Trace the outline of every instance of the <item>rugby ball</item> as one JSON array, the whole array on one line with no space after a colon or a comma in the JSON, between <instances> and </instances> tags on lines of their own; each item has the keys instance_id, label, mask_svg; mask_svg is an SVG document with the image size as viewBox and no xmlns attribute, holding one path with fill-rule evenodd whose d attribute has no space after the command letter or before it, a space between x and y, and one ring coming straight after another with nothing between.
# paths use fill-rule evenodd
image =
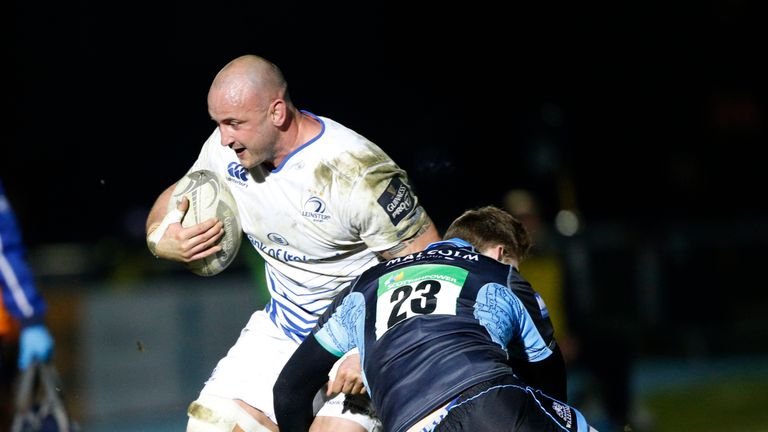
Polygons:
<instances>
[{"instance_id":1,"label":"rugby ball","mask_svg":"<svg viewBox=\"0 0 768 432\"><path fill-rule=\"evenodd\" d=\"M218 244L222 246L222 250L213 255L190 262L186 264L190 271L201 276L213 276L223 271L233 262L239 250L242 239L242 228L235 200L225 180L213 171L207 170L197 170L187 174L178 182L169 201L169 211L175 208L185 195L189 200L189 208L181 223L184 228L206 221L214 216L223 223L224 234Z\"/></svg>"}]
</instances>

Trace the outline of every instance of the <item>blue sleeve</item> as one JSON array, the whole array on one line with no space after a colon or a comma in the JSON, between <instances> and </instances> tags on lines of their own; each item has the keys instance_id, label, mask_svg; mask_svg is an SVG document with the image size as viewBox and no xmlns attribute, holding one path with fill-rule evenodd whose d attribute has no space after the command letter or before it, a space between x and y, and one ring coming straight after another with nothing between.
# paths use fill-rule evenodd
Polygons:
<instances>
[{"instance_id":1,"label":"blue sleeve","mask_svg":"<svg viewBox=\"0 0 768 432\"><path fill-rule=\"evenodd\" d=\"M355 330L357 321L365 317L364 302L360 293L352 293L346 292L342 300L336 301L328 311L327 319L320 320L314 330L313 335L317 342L330 353L339 357L358 346L355 335Z\"/></svg>"},{"instance_id":2,"label":"blue sleeve","mask_svg":"<svg viewBox=\"0 0 768 432\"><path fill-rule=\"evenodd\" d=\"M43 323L46 310L45 302L38 292L34 283L34 277L26 259L26 251L22 242L21 234L12 209L5 195L4 190L0 182L0 286L2 290L3 305L10 314L19 321L23 327Z\"/></svg>"},{"instance_id":3,"label":"blue sleeve","mask_svg":"<svg viewBox=\"0 0 768 432\"><path fill-rule=\"evenodd\" d=\"M540 361L548 357L552 352L544 338L540 333L533 318L521 300L506 286L495 283L490 283L483 286L478 292L475 305L475 318L487 329L490 336L499 346L507 351L510 357L525 359L530 362Z\"/></svg>"}]
</instances>

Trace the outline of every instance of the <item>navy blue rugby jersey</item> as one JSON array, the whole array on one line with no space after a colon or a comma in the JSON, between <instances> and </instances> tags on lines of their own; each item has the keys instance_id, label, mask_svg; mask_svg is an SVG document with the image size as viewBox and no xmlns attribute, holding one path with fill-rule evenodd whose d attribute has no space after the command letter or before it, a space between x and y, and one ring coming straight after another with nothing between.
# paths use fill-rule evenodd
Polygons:
<instances>
[{"instance_id":1,"label":"navy blue rugby jersey","mask_svg":"<svg viewBox=\"0 0 768 432\"><path fill-rule=\"evenodd\" d=\"M346 294L338 296L313 331L315 339L329 352L339 356L357 346L363 365L363 378L375 409L387 430L404 430L472 385L505 374L513 373L507 361L514 358L534 362L550 357L554 345L553 330L544 303L514 268L482 255L461 239L434 243L422 252L390 260L364 272Z\"/></svg>"}]
</instances>

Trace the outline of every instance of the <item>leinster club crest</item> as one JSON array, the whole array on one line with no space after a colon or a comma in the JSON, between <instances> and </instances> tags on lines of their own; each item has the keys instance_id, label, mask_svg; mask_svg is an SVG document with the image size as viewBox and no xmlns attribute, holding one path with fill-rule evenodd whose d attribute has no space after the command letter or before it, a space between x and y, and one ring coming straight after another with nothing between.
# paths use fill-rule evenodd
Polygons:
<instances>
[{"instance_id":1,"label":"leinster club crest","mask_svg":"<svg viewBox=\"0 0 768 432\"><path fill-rule=\"evenodd\" d=\"M330 219L330 215L326 214L326 204L320 197L312 196L304 203L301 215L315 222L323 222Z\"/></svg>"}]
</instances>

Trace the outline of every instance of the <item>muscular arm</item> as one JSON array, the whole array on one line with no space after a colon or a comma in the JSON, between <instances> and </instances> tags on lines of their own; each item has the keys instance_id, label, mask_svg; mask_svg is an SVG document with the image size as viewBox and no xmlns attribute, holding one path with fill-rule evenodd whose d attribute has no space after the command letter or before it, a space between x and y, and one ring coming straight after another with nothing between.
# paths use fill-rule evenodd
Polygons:
<instances>
[{"instance_id":1,"label":"muscular arm","mask_svg":"<svg viewBox=\"0 0 768 432\"><path fill-rule=\"evenodd\" d=\"M147 218L146 225L146 233L149 234L158 226L167 213L168 202L177 183L174 183L160 194L153 205Z\"/></svg>"},{"instance_id":2,"label":"muscular arm","mask_svg":"<svg viewBox=\"0 0 768 432\"><path fill-rule=\"evenodd\" d=\"M428 219L424 226L412 237L403 241L394 247L381 253L381 255L386 261L395 257L402 256L418 252L422 250L431 243L442 240L442 239L432 221Z\"/></svg>"},{"instance_id":3,"label":"muscular arm","mask_svg":"<svg viewBox=\"0 0 768 432\"><path fill-rule=\"evenodd\" d=\"M323 348L317 341L314 336L310 335L303 341L283 368L273 388L274 406L277 422L281 432L308 431L313 419L313 410L312 403L315 395L328 379L327 373L338 358Z\"/></svg>"}]
</instances>

